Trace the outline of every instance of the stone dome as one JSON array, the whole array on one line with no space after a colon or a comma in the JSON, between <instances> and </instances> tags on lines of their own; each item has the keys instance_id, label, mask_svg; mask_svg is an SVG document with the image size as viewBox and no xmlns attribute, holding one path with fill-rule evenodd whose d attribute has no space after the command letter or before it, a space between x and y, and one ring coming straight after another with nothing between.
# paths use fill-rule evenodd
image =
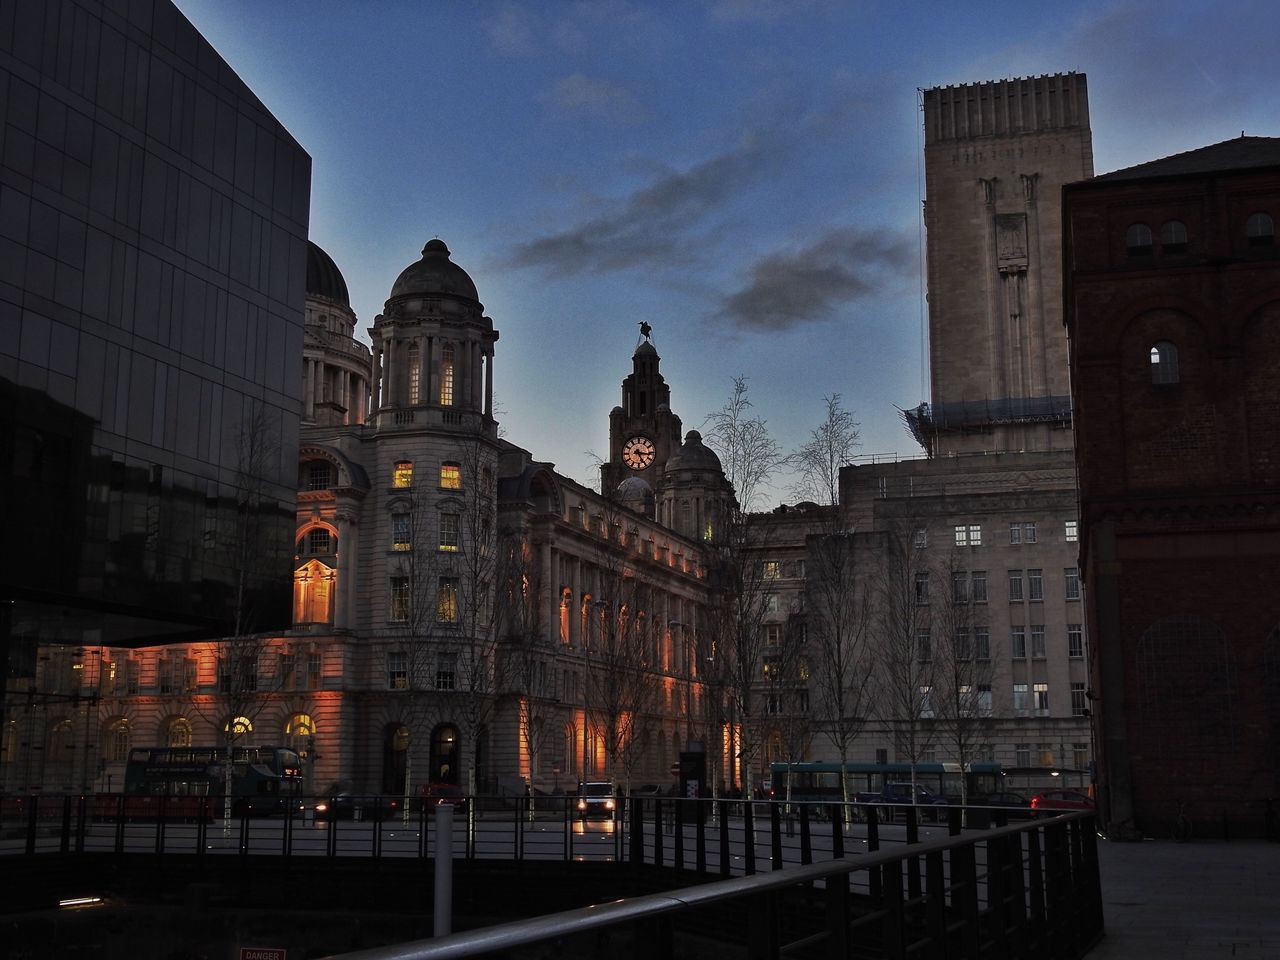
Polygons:
<instances>
[{"instance_id":1,"label":"stone dome","mask_svg":"<svg viewBox=\"0 0 1280 960\"><path fill-rule=\"evenodd\" d=\"M642 478L633 476L625 479L619 484L615 491L617 499L624 504L629 506L640 504L642 509L646 501L653 498L653 491L649 484Z\"/></svg>"},{"instance_id":2,"label":"stone dome","mask_svg":"<svg viewBox=\"0 0 1280 960\"><path fill-rule=\"evenodd\" d=\"M450 251L442 240L434 238L424 246L421 259L403 270L393 285L389 299L447 294L465 298L478 302L477 288L468 273L450 260Z\"/></svg>"},{"instance_id":3,"label":"stone dome","mask_svg":"<svg viewBox=\"0 0 1280 960\"><path fill-rule=\"evenodd\" d=\"M684 445L668 459L666 465L666 472L683 469L688 470L705 470L722 471L722 465L716 453L703 444L701 434L695 430L690 430L686 435Z\"/></svg>"},{"instance_id":4,"label":"stone dome","mask_svg":"<svg viewBox=\"0 0 1280 960\"><path fill-rule=\"evenodd\" d=\"M633 359L645 356L650 356L657 358L658 354L652 342L648 340L643 340L637 347L633 355Z\"/></svg>"},{"instance_id":5,"label":"stone dome","mask_svg":"<svg viewBox=\"0 0 1280 960\"><path fill-rule=\"evenodd\" d=\"M307 243L306 295L335 301L350 308L349 294L344 278L333 260L325 251L309 239Z\"/></svg>"}]
</instances>

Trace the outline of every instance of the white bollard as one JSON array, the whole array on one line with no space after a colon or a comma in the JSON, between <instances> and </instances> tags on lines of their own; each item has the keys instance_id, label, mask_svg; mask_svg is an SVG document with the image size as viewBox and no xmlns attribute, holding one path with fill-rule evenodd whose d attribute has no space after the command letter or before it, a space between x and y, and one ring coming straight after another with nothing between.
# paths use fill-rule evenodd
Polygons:
<instances>
[{"instance_id":1,"label":"white bollard","mask_svg":"<svg viewBox=\"0 0 1280 960\"><path fill-rule=\"evenodd\" d=\"M434 917L434 936L438 937L448 935L451 931L452 891L452 827L454 808L453 804L441 804L436 807L435 822Z\"/></svg>"}]
</instances>

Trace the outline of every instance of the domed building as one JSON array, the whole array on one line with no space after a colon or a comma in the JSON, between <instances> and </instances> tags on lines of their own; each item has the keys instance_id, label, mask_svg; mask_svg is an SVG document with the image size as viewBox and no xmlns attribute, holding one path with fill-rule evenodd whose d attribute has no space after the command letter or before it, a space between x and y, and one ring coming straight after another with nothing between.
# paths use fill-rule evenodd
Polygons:
<instances>
[{"instance_id":1,"label":"domed building","mask_svg":"<svg viewBox=\"0 0 1280 960\"><path fill-rule=\"evenodd\" d=\"M357 319L351 307L346 283L336 264L323 249L308 240L304 340L304 378L302 424L345 425L364 423L366 415L372 366L370 348L354 338Z\"/></svg>"}]
</instances>

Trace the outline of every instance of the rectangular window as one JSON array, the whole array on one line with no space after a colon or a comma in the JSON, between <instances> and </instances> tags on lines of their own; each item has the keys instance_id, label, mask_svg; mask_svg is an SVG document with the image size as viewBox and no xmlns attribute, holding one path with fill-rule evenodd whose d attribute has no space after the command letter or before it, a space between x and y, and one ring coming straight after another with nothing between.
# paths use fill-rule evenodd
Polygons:
<instances>
[{"instance_id":1,"label":"rectangular window","mask_svg":"<svg viewBox=\"0 0 1280 960\"><path fill-rule=\"evenodd\" d=\"M1026 641L1026 632L1024 626L1012 626L1010 631L1011 643L1011 656L1015 659L1023 659L1027 656Z\"/></svg>"},{"instance_id":2,"label":"rectangular window","mask_svg":"<svg viewBox=\"0 0 1280 960\"><path fill-rule=\"evenodd\" d=\"M306 488L310 491L318 491L328 489L331 485L331 468L328 462L321 460L313 460L308 463Z\"/></svg>"},{"instance_id":3,"label":"rectangular window","mask_svg":"<svg viewBox=\"0 0 1280 960\"><path fill-rule=\"evenodd\" d=\"M258 662L256 656L246 656L241 658L242 690L251 692L258 690Z\"/></svg>"},{"instance_id":4,"label":"rectangular window","mask_svg":"<svg viewBox=\"0 0 1280 960\"><path fill-rule=\"evenodd\" d=\"M461 474L461 466L457 463L446 462L441 464L439 487L446 489L461 489L462 485Z\"/></svg>"},{"instance_id":5,"label":"rectangular window","mask_svg":"<svg viewBox=\"0 0 1280 960\"><path fill-rule=\"evenodd\" d=\"M390 577L390 597L389 620L396 622L406 622L409 618L410 607L409 586L409 578L404 576Z\"/></svg>"},{"instance_id":6,"label":"rectangular window","mask_svg":"<svg viewBox=\"0 0 1280 960\"><path fill-rule=\"evenodd\" d=\"M1064 522L1064 540L1067 542L1078 542L1078 520L1068 520Z\"/></svg>"},{"instance_id":7,"label":"rectangular window","mask_svg":"<svg viewBox=\"0 0 1280 960\"><path fill-rule=\"evenodd\" d=\"M918 716L923 719L930 719L934 717L934 711L932 703L932 691L930 685L920 685L918 690L919 698L918 702L919 708Z\"/></svg>"},{"instance_id":8,"label":"rectangular window","mask_svg":"<svg viewBox=\"0 0 1280 960\"><path fill-rule=\"evenodd\" d=\"M412 486L413 468L413 464L409 461L400 461L394 464L393 473L393 486L397 488L408 488Z\"/></svg>"},{"instance_id":9,"label":"rectangular window","mask_svg":"<svg viewBox=\"0 0 1280 960\"><path fill-rule=\"evenodd\" d=\"M913 529L912 534L912 547L916 549L923 549L928 545L927 528L923 527L918 527Z\"/></svg>"},{"instance_id":10,"label":"rectangular window","mask_svg":"<svg viewBox=\"0 0 1280 960\"><path fill-rule=\"evenodd\" d=\"M453 344L446 344L442 347L440 366L440 406L452 406L454 402L455 352Z\"/></svg>"},{"instance_id":11,"label":"rectangular window","mask_svg":"<svg viewBox=\"0 0 1280 960\"><path fill-rule=\"evenodd\" d=\"M1037 761L1039 766L1050 768L1055 765L1055 759L1052 744L1046 743L1041 743L1037 745Z\"/></svg>"},{"instance_id":12,"label":"rectangular window","mask_svg":"<svg viewBox=\"0 0 1280 960\"><path fill-rule=\"evenodd\" d=\"M953 597L953 602L960 604L967 603L969 598L968 583L968 577L965 572L961 571L952 573Z\"/></svg>"},{"instance_id":13,"label":"rectangular window","mask_svg":"<svg viewBox=\"0 0 1280 960\"><path fill-rule=\"evenodd\" d=\"M1033 685L1034 703L1035 715L1044 717L1049 715L1049 688L1047 683L1039 682Z\"/></svg>"},{"instance_id":14,"label":"rectangular window","mask_svg":"<svg viewBox=\"0 0 1280 960\"><path fill-rule=\"evenodd\" d=\"M1028 544L1037 542L1036 522L1014 522L1009 525L1009 543L1014 544Z\"/></svg>"},{"instance_id":15,"label":"rectangular window","mask_svg":"<svg viewBox=\"0 0 1280 960\"><path fill-rule=\"evenodd\" d=\"M401 651L387 653L387 677L388 689L397 690L408 690L407 655Z\"/></svg>"},{"instance_id":16,"label":"rectangular window","mask_svg":"<svg viewBox=\"0 0 1280 960\"><path fill-rule=\"evenodd\" d=\"M764 612L769 613L776 613L779 608L779 597L775 594L767 594L764 598Z\"/></svg>"},{"instance_id":17,"label":"rectangular window","mask_svg":"<svg viewBox=\"0 0 1280 960\"><path fill-rule=\"evenodd\" d=\"M1015 766L1020 767L1030 767L1030 744L1015 744Z\"/></svg>"},{"instance_id":18,"label":"rectangular window","mask_svg":"<svg viewBox=\"0 0 1280 960\"><path fill-rule=\"evenodd\" d=\"M198 662L194 659L185 659L183 662L183 688L184 692L196 692L198 684Z\"/></svg>"},{"instance_id":19,"label":"rectangular window","mask_svg":"<svg viewBox=\"0 0 1280 960\"><path fill-rule=\"evenodd\" d=\"M1070 687L1071 708L1073 717L1083 717L1087 715L1086 683L1080 682L1072 681Z\"/></svg>"},{"instance_id":20,"label":"rectangular window","mask_svg":"<svg viewBox=\"0 0 1280 960\"><path fill-rule=\"evenodd\" d=\"M969 628L965 627L956 627L953 633L953 644L955 661L966 662L972 659L973 652Z\"/></svg>"},{"instance_id":21,"label":"rectangular window","mask_svg":"<svg viewBox=\"0 0 1280 960\"><path fill-rule=\"evenodd\" d=\"M174 688L174 662L166 657L162 657L159 662L158 667L158 692L163 695L176 692Z\"/></svg>"},{"instance_id":22,"label":"rectangular window","mask_svg":"<svg viewBox=\"0 0 1280 960\"><path fill-rule=\"evenodd\" d=\"M915 603L923 605L929 603L929 574L926 572L916 572L914 579L914 583Z\"/></svg>"},{"instance_id":23,"label":"rectangular window","mask_svg":"<svg viewBox=\"0 0 1280 960\"><path fill-rule=\"evenodd\" d=\"M766 646L773 647L777 647L780 643L782 631L782 627L779 623L764 624L764 638Z\"/></svg>"},{"instance_id":24,"label":"rectangular window","mask_svg":"<svg viewBox=\"0 0 1280 960\"><path fill-rule=\"evenodd\" d=\"M888 752L887 748L876 748L875 753L875 761L877 764L884 765L888 763Z\"/></svg>"},{"instance_id":25,"label":"rectangular window","mask_svg":"<svg viewBox=\"0 0 1280 960\"><path fill-rule=\"evenodd\" d=\"M308 664L307 685L308 689L314 690L321 688L322 674L322 655L318 652L311 652L308 656Z\"/></svg>"},{"instance_id":26,"label":"rectangular window","mask_svg":"<svg viewBox=\"0 0 1280 960\"><path fill-rule=\"evenodd\" d=\"M981 661L989 661L991 657L991 653L989 627L983 625L974 627L973 633L974 645L974 655L976 660Z\"/></svg>"},{"instance_id":27,"label":"rectangular window","mask_svg":"<svg viewBox=\"0 0 1280 960\"><path fill-rule=\"evenodd\" d=\"M931 659L931 640L930 631L927 627L916 631L916 646L917 658L920 663L928 663Z\"/></svg>"},{"instance_id":28,"label":"rectangular window","mask_svg":"<svg viewBox=\"0 0 1280 960\"><path fill-rule=\"evenodd\" d=\"M1084 655L1083 646L1083 633L1081 624L1067 624L1068 654L1071 659L1082 659Z\"/></svg>"},{"instance_id":29,"label":"rectangular window","mask_svg":"<svg viewBox=\"0 0 1280 960\"><path fill-rule=\"evenodd\" d=\"M1089 748L1087 743L1082 743L1078 742L1073 744L1073 767L1078 770L1084 770L1088 769L1089 763Z\"/></svg>"},{"instance_id":30,"label":"rectangular window","mask_svg":"<svg viewBox=\"0 0 1280 960\"><path fill-rule=\"evenodd\" d=\"M1039 569L1027 569L1028 600L1033 601L1043 601L1043 571Z\"/></svg>"},{"instance_id":31,"label":"rectangular window","mask_svg":"<svg viewBox=\"0 0 1280 960\"><path fill-rule=\"evenodd\" d=\"M309 556L324 556L333 553L331 544L332 538L329 530L322 527L317 527L310 530L307 535L307 550Z\"/></svg>"},{"instance_id":32,"label":"rectangular window","mask_svg":"<svg viewBox=\"0 0 1280 960\"><path fill-rule=\"evenodd\" d=\"M1032 658L1043 659L1046 657L1046 637L1044 625L1032 625L1030 628L1030 649Z\"/></svg>"},{"instance_id":33,"label":"rectangular window","mask_svg":"<svg viewBox=\"0 0 1280 960\"><path fill-rule=\"evenodd\" d=\"M774 580L781 578L781 563L778 561L764 561L763 566L763 577L767 580Z\"/></svg>"},{"instance_id":34,"label":"rectangular window","mask_svg":"<svg viewBox=\"0 0 1280 960\"><path fill-rule=\"evenodd\" d=\"M991 686L988 684L979 684L977 687L977 700L976 707L978 716L983 717L991 717L993 713L993 699Z\"/></svg>"},{"instance_id":35,"label":"rectangular window","mask_svg":"<svg viewBox=\"0 0 1280 960\"><path fill-rule=\"evenodd\" d=\"M986 603L988 598L987 591L987 576L986 571L974 571L971 576L971 597L974 603Z\"/></svg>"},{"instance_id":36,"label":"rectangular window","mask_svg":"<svg viewBox=\"0 0 1280 960\"><path fill-rule=\"evenodd\" d=\"M407 551L411 549L410 516L406 514L392 514L393 551Z\"/></svg>"},{"instance_id":37,"label":"rectangular window","mask_svg":"<svg viewBox=\"0 0 1280 960\"><path fill-rule=\"evenodd\" d=\"M1010 602L1017 602L1024 600L1023 591L1023 572L1020 570L1008 570L1008 598Z\"/></svg>"},{"instance_id":38,"label":"rectangular window","mask_svg":"<svg viewBox=\"0 0 1280 960\"><path fill-rule=\"evenodd\" d=\"M125 663L126 683L126 693L129 695L137 695L139 692L140 668L140 661L131 658Z\"/></svg>"},{"instance_id":39,"label":"rectangular window","mask_svg":"<svg viewBox=\"0 0 1280 960\"><path fill-rule=\"evenodd\" d=\"M437 690L454 690L456 686L456 668L457 658L455 654L440 654L437 659L435 686Z\"/></svg>"},{"instance_id":40,"label":"rectangular window","mask_svg":"<svg viewBox=\"0 0 1280 960\"><path fill-rule=\"evenodd\" d=\"M808 690L803 688L796 691L796 701L797 713L806 715L809 711L809 694Z\"/></svg>"},{"instance_id":41,"label":"rectangular window","mask_svg":"<svg viewBox=\"0 0 1280 960\"><path fill-rule=\"evenodd\" d=\"M762 658L762 669L764 678L777 678L780 674L781 665L778 657L774 655L767 655Z\"/></svg>"},{"instance_id":42,"label":"rectangular window","mask_svg":"<svg viewBox=\"0 0 1280 960\"><path fill-rule=\"evenodd\" d=\"M459 550L460 534L460 518L457 513L440 513L440 527L439 550L452 552Z\"/></svg>"},{"instance_id":43,"label":"rectangular window","mask_svg":"<svg viewBox=\"0 0 1280 960\"><path fill-rule=\"evenodd\" d=\"M436 609L436 621L451 623L457 622L459 613L458 604L458 579L451 577L443 577L439 579Z\"/></svg>"},{"instance_id":44,"label":"rectangular window","mask_svg":"<svg viewBox=\"0 0 1280 960\"><path fill-rule=\"evenodd\" d=\"M224 659L220 658L218 664L218 688L220 693L227 694L232 693L232 671L228 662Z\"/></svg>"},{"instance_id":45,"label":"rectangular window","mask_svg":"<svg viewBox=\"0 0 1280 960\"><path fill-rule=\"evenodd\" d=\"M1079 571L1077 567L1064 568L1065 590L1065 599L1070 600L1080 600L1080 586Z\"/></svg>"},{"instance_id":46,"label":"rectangular window","mask_svg":"<svg viewBox=\"0 0 1280 960\"><path fill-rule=\"evenodd\" d=\"M963 524L954 526L954 542L956 547L975 546L980 546L982 541L980 525L965 525Z\"/></svg>"},{"instance_id":47,"label":"rectangular window","mask_svg":"<svg viewBox=\"0 0 1280 960\"><path fill-rule=\"evenodd\" d=\"M288 653L281 653L279 661L280 681L280 690L294 690L296 683L295 670L295 655Z\"/></svg>"},{"instance_id":48,"label":"rectangular window","mask_svg":"<svg viewBox=\"0 0 1280 960\"><path fill-rule=\"evenodd\" d=\"M1013 706L1015 716L1027 716L1030 708L1029 697L1029 689L1027 683L1013 683Z\"/></svg>"}]
</instances>

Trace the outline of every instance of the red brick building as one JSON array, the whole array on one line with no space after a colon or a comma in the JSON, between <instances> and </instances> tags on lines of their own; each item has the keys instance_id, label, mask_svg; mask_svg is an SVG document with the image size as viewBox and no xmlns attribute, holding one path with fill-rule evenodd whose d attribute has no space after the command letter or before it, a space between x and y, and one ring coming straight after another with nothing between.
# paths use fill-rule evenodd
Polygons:
<instances>
[{"instance_id":1,"label":"red brick building","mask_svg":"<svg viewBox=\"0 0 1280 960\"><path fill-rule=\"evenodd\" d=\"M1092 701L1102 819L1118 837L1129 831L1168 837L1182 803L1198 835L1262 833L1269 798L1280 798L1280 248L1275 241L1275 220L1280 217L1280 138L1243 137L1070 185L1063 190L1065 316L1069 337L1081 510L1080 548L1092 644Z\"/></svg>"}]
</instances>

